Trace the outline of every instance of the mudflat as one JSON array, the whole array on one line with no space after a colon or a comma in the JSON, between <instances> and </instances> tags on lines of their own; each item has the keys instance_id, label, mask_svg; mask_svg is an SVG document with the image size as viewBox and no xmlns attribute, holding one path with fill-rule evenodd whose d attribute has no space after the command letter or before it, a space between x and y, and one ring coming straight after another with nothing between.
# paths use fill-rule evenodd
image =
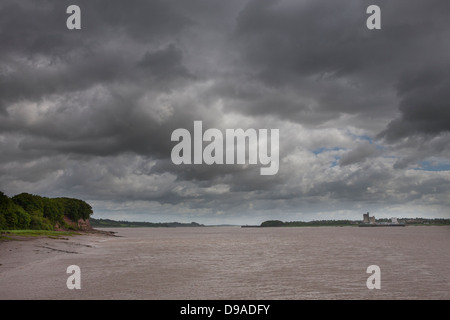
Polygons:
<instances>
[{"instance_id":1,"label":"mudflat","mask_svg":"<svg viewBox=\"0 0 450 320\"><path fill-rule=\"evenodd\" d=\"M66 284L67 278L71 275L66 272L70 262L78 263L98 249L98 245L107 240L114 233L104 232L83 232L74 235L54 237L42 236L7 236L11 239L0 241L0 300L17 299L57 299L78 298L75 296L71 296Z\"/></svg>"}]
</instances>

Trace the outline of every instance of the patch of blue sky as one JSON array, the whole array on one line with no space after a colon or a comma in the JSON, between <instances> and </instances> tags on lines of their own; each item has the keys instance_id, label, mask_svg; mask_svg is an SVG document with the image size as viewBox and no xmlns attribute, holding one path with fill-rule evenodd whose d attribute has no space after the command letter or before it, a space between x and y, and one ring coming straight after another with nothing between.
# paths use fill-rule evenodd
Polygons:
<instances>
[{"instance_id":1,"label":"patch of blue sky","mask_svg":"<svg viewBox=\"0 0 450 320\"><path fill-rule=\"evenodd\" d=\"M343 148L337 147L329 148L325 147L321 147L313 150L311 151L316 155L320 154L321 153L333 151L346 150Z\"/></svg>"},{"instance_id":2,"label":"patch of blue sky","mask_svg":"<svg viewBox=\"0 0 450 320\"><path fill-rule=\"evenodd\" d=\"M339 166L340 157L335 157L335 161L334 159L330 164L330 168L332 167Z\"/></svg>"},{"instance_id":3,"label":"patch of blue sky","mask_svg":"<svg viewBox=\"0 0 450 320\"><path fill-rule=\"evenodd\" d=\"M419 162L418 167L414 168L414 170L433 171L449 171L450 169L450 162L449 160L445 161L433 160L426 160Z\"/></svg>"},{"instance_id":4,"label":"patch of blue sky","mask_svg":"<svg viewBox=\"0 0 450 320\"><path fill-rule=\"evenodd\" d=\"M353 133L348 130L347 133L350 136L356 140L365 140L369 142L369 143L373 143L373 138L367 135L360 135Z\"/></svg>"},{"instance_id":5,"label":"patch of blue sky","mask_svg":"<svg viewBox=\"0 0 450 320\"><path fill-rule=\"evenodd\" d=\"M335 147L330 148L325 147L321 147L313 150L312 151L316 156L322 153L331 152L335 151L346 150L345 148ZM330 168L333 167L338 166L341 157L338 155L334 155L334 160L332 160L330 164Z\"/></svg>"},{"instance_id":6,"label":"patch of blue sky","mask_svg":"<svg viewBox=\"0 0 450 320\"><path fill-rule=\"evenodd\" d=\"M359 136L355 136L360 140L365 140L372 144L373 143L373 139L369 136L365 135L357 135Z\"/></svg>"},{"instance_id":7,"label":"patch of blue sky","mask_svg":"<svg viewBox=\"0 0 450 320\"><path fill-rule=\"evenodd\" d=\"M385 147L375 142L373 138L367 135L357 135L350 132L349 131L349 135L356 139L357 140L363 140L367 141L371 144L374 144L377 150L384 150L385 148Z\"/></svg>"}]
</instances>

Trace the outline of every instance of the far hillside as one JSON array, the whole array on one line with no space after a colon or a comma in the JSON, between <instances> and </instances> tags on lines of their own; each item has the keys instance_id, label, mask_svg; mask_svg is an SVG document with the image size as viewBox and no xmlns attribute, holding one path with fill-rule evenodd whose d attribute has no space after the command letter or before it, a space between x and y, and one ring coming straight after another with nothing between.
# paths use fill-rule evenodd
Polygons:
<instances>
[{"instance_id":1,"label":"far hillside","mask_svg":"<svg viewBox=\"0 0 450 320\"><path fill-rule=\"evenodd\" d=\"M156 223L150 222L138 222L122 221L118 221L107 219L97 219L91 218L90 221L91 226L95 228L109 228L132 227L203 227L204 225L193 222L189 223L171 222Z\"/></svg>"}]
</instances>

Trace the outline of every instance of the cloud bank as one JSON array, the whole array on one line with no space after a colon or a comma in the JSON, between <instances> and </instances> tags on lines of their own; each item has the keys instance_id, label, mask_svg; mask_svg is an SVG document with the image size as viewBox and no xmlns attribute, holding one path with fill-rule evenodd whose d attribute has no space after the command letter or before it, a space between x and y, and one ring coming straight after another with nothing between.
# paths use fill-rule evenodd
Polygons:
<instances>
[{"instance_id":1,"label":"cloud bank","mask_svg":"<svg viewBox=\"0 0 450 320\"><path fill-rule=\"evenodd\" d=\"M79 197L93 205L94 217L146 221L196 221L206 223L258 223L264 220L358 219L368 210L378 217L403 216L449 217L450 163L450 65L448 61L450 50L450 3L445 0L352 1L312 0L242 1L171 0L123 2L118 0L98 1L6 1L0 3L0 190L10 195L26 192L55 197L60 196ZM173 146L171 135L176 128L192 129L195 120L203 121L204 128L280 129L280 168L275 176L261 176L256 165L174 165L170 157ZM382 10L382 30L367 30L366 7L376 3ZM82 30L68 30L66 8L73 3L81 7Z\"/></svg>"}]
</instances>

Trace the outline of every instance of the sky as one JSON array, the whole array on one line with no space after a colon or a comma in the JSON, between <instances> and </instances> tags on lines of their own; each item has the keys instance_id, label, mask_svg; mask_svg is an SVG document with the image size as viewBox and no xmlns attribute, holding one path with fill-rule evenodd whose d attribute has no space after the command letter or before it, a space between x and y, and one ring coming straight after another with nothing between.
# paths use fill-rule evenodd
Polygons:
<instances>
[{"instance_id":1,"label":"sky","mask_svg":"<svg viewBox=\"0 0 450 320\"><path fill-rule=\"evenodd\" d=\"M59 1L1 0L0 5L0 190L10 196L25 192L50 197L72 197L84 200L94 208L94 217L118 220L162 222L173 221L212 224L258 224L265 220L302 221L333 219L361 220L366 211L378 218L401 217L450 218L450 0L226 0L133 0ZM279 129L279 171L273 175L260 175L260 164L174 164L170 154L177 143L171 140L172 132L181 127L193 132L194 121L202 121L204 129ZM66 25L68 5L78 5L81 12L81 29L69 30ZM367 29L368 5L378 5L381 10L381 29Z\"/></svg>"}]
</instances>

